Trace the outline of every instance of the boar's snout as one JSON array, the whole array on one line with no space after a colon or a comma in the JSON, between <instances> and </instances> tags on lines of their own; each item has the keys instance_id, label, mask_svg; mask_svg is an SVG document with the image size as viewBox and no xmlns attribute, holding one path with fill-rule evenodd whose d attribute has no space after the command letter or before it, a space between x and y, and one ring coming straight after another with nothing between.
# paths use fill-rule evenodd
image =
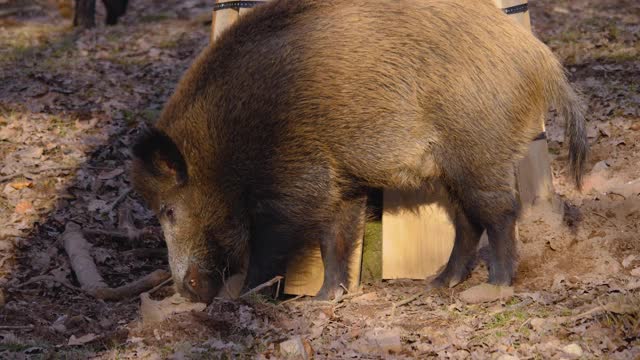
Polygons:
<instances>
[{"instance_id":1,"label":"boar's snout","mask_svg":"<svg viewBox=\"0 0 640 360\"><path fill-rule=\"evenodd\" d=\"M213 273L201 270L199 266L195 264L191 264L182 280L182 286L178 286L179 292L184 296L195 302L201 302L209 304L218 293L222 285L222 281L216 277Z\"/></svg>"}]
</instances>

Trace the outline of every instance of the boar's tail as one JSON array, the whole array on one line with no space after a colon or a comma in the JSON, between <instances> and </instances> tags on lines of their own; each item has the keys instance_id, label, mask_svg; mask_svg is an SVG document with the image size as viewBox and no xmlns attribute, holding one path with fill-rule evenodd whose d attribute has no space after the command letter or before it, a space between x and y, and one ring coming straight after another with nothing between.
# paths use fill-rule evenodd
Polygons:
<instances>
[{"instance_id":1,"label":"boar's tail","mask_svg":"<svg viewBox=\"0 0 640 360\"><path fill-rule=\"evenodd\" d=\"M585 118L585 114L586 108L580 97L567 81L563 72L552 93L553 99L552 103L556 109L566 122L566 134L569 144L569 164L571 173L578 189L581 189L584 170L589 147L586 131Z\"/></svg>"}]
</instances>

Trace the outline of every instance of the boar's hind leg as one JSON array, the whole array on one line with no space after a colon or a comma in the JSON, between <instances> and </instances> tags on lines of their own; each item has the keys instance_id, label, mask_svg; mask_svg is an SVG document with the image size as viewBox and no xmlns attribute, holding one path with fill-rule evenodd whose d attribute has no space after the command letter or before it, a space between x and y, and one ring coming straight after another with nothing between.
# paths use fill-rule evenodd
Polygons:
<instances>
[{"instance_id":1,"label":"boar's hind leg","mask_svg":"<svg viewBox=\"0 0 640 360\"><path fill-rule=\"evenodd\" d=\"M483 230L481 226L471 223L467 217L462 207L458 206L455 215L455 237L454 246L448 262L445 268L432 282L429 286L436 287L453 287L468 277L475 264L478 243Z\"/></svg>"},{"instance_id":2,"label":"boar's hind leg","mask_svg":"<svg viewBox=\"0 0 640 360\"><path fill-rule=\"evenodd\" d=\"M332 299L341 288L341 284L348 288L349 286L349 267L355 244L362 239L364 229L366 205L366 195L352 199L344 200L335 215L335 220L330 229L321 240L321 252L324 268L324 281L322 287L315 298L319 300Z\"/></svg>"},{"instance_id":3,"label":"boar's hind leg","mask_svg":"<svg viewBox=\"0 0 640 360\"><path fill-rule=\"evenodd\" d=\"M471 223L486 229L490 246L489 273L489 283L497 285L511 285L515 270L516 251L515 246L515 225L519 210L519 204L516 198L513 184L513 172L505 171L502 177L495 177L476 182L484 185L480 187L475 187L470 184L464 184L459 189L461 194L460 199L467 217Z\"/></svg>"}]
</instances>

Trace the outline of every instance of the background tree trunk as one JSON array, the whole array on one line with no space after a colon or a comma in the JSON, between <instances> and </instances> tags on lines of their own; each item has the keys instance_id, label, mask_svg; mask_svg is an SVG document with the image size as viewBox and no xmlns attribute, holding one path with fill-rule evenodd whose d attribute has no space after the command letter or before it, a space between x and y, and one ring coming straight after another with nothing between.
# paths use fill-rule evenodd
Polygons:
<instances>
[{"instance_id":1,"label":"background tree trunk","mask_svg":"<svg viewBox=\"0 0 640 360\"><path fill-rule=\"evenodd\" d=\"M95 16L96 0L75 0L75 6L74 19L73 23L74 27L90 28L95 27Z\"/></svg>"}]
</instances>

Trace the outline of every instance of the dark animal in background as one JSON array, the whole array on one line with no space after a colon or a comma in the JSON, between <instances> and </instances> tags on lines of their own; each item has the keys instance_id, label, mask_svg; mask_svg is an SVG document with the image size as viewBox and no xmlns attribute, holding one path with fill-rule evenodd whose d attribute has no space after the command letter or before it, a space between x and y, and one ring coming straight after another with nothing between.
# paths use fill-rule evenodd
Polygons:
<instances>
[{"instance_id":1,"label":"dark animal in background","mask_svg":"<svg viewBox=\"0 0 640 360\"><path fill-rule=\"evenodd\" d=\"M106 21L106 25L113 25L117 24L119 17L123 16L126 12L128 4L128 0L102 0L107 12Z\"/></svg>"},{"instance_id":2,"label":"dark animal in background","mask_svg":"<svg viewBox=\"0 0 640 360\"><path fill-rule=\"evenodd\" d=\"M515 270L515 222L519 212L514 185L514 166L538 132L541 119L551 105L567 120L571 171L579 185L587 151L582 104L566 80L562 67L547 47L506 16L488 0L275 0L248 13L201 54L184 76L153 130L145 132L134 147L133 183L160 219L168 247L171 268L178 291L199 301L210 301L227 277L249 267L245 287L251 288L284 272L287 260L313 242L319 242L326 273L319 297L330 297L341 283L347 284L349 259L370 188L417 188L435 180L442 183L457 206L455 217L455 246L446 268L432 284L451 287L468 276L481 232L487 230L491 248L489 282L493 284L511 284Z\"/></svg>"},{"instance_id":3,"label":"dark animal in background","mask_svg":"<svg viewBox=\"0 0 640 360\"><path fill-rule=\"evenodd\" d=\"M74 0L74 5L73 22L74 26L78 26L87 28L95 26L95 12L96 0ZM103 3L106 9L106 25L113 25L117 24L119 17L123 16L126 12L128 4L128 0L102 0ZM67 12L66 8L69 6L67 0L58 0L58 7L63 15Z\"/></svg>"}]
</instances>

